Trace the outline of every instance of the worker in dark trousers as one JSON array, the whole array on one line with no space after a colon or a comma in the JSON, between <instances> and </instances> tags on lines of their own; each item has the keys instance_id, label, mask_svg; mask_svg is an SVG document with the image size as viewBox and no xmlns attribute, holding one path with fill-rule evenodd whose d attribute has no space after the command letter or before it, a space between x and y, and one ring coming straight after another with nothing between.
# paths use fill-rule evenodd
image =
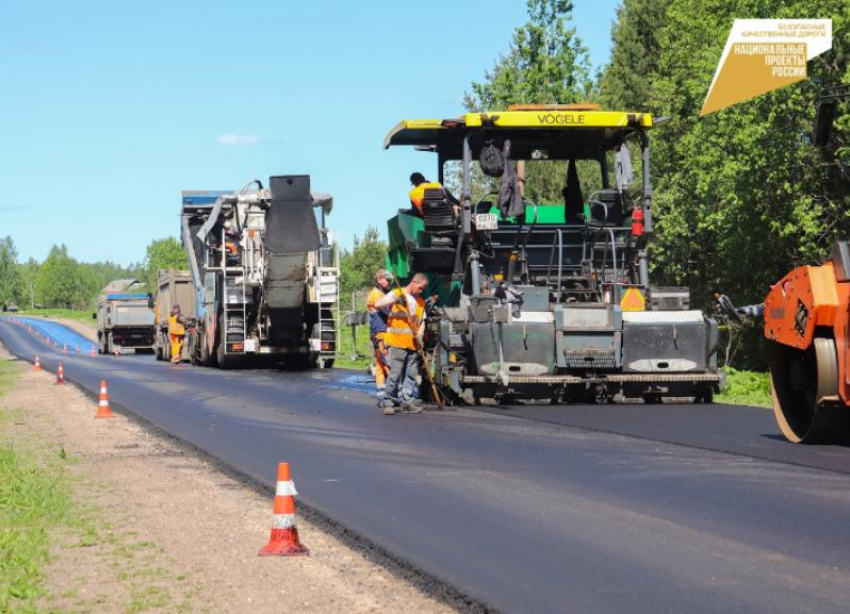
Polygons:
<instances>
[{"instance_id":1,"label":"worker in dark trousers","mask_svg":"<svg viewBox=\"0 0 850 614\"><path fill-rule=\"evenodd\" d=\"M382 299L391 288L392 280L392 274L385 269L380 269L376 272L374 285L367 297L367 309L369 314L370 332L370 338L372 342L375 356L375 378L378 407L393 406L386 398L386 379L389 373L387 350L385 343L385 338L389 313L389 308L378 309L375 304L378 300Z\"/></svg>"},{"instance_id":2,"label":"worker in dark trousers","mask_svg":"<svg viewBox=\"0 0 850 614\"><path fill-rule=\"evenodd\" d=\"M421 347L424 333L425 317L425 302L421 296L428 284L428 276L417 272L406 287L393 289L375 303L376 308L390 308L384 340L388 350L389 375L386 384L386 397L389 402L383 409L385 415L392 415L398 413L420 413L422 409L421 401L417 398L421 366L417 347Z\"/></svg>"}]
</instances>

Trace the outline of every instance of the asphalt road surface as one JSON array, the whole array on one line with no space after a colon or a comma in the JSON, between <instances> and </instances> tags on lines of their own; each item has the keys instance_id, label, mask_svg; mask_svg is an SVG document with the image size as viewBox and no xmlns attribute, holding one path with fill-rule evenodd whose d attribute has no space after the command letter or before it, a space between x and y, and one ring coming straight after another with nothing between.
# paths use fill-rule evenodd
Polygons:
<instances>
[{"instance_id":1,"label":"asphalt road surface","mask_svg":"<svg viewBox=\"0 0 850 614\"><path fill-rule=\"evenodd\" d=\"M67 378L92 391L106 378L113 402L214 456L239 471L272 486L278 460L291 462L301 501L462 592L502 612L543 614L559 612L640 613L847 613L850 592L850 448L796 446L783 442L768 410L729 406L633 405L542 407L430 412L415 416L382 417L369 396L369 383L348 371L222 371L158 363L150 356L63 356L21 325L0 318L0 337L12 352L32 362L36 352L50 371L63 358Z\"/></svg>"}]
</instances>

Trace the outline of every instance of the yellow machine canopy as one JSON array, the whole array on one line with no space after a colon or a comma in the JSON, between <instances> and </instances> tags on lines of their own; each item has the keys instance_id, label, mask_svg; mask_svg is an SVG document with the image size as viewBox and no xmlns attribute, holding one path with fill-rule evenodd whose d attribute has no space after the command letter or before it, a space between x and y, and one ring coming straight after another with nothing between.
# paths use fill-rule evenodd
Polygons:
<instances>
[{"instance_id":1,"label":"yellow machine canopy","mask_svg":"<svg viewBox=\"0 0 850 614\"><path fill-rule=\"evenodd\" d=\"M513 159L530 159L534 151L545 150L548 159L595 158L601 152L616 148L629 133L645 130L653 126L652 116L646 113L600 110L596 105L513 105L506 111L496 111L468 113L456 119L434 119L404 120L392 129L383 142L385 148L403 145L437 151L444 160L461 159L464 137L474 132L477 139L511 139Z\"/></svg>"}]
</instances>

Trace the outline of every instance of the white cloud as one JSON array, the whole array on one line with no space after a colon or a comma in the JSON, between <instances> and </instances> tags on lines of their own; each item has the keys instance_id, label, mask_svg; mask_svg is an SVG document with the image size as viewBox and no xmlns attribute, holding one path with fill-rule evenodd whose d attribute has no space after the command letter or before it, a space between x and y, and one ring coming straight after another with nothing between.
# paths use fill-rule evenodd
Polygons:
<instances>
[{"instance_id":1,"label":"white cloud","mask_svg":"<svg viewBox=\"0 0 850 614\"><path fill-rule=\"evenodd\" d=\"M216 137L215 141L218 145L231 146L252 146L257 144L260 140L257 136L251 135L244 135L224 134Z\"/></svg>"}]
</instances>

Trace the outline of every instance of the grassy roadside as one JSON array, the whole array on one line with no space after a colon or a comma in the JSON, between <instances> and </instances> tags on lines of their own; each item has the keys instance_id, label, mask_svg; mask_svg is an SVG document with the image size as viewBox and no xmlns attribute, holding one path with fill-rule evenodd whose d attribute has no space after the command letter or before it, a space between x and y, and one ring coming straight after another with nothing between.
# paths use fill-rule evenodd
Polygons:
<instances>
[{"instance_id":1,"label":"grassy roadside","mask_svg":"<svg viewBox=\"0 0 850 614\"><path fill-rule=\"evenodd\" d=\"M354 347L354 341L350 327L345 325L341 327L337 348L337 357L335 360L335 366L339 367L357 369L365 369L372 361L373 356L372 349L372 344L369 338L369 324L356 327L356 340L357 358L352 358Z\"/></svg>"},{"instance_id":2,"label":"grassy roadside","mask_svg":"<svg viewBox=\"0 0 850 614\"><path fill-rule=\"evenodd\" d=\"M768 373L741 370L728 367L723 369L727 375L727 386L721 393L715 396L715 402L724 403L768 407L772 407L772 402L770 394L770 382Z\"/></svg>"},{"instance_id":3,"label":"grassy roadside","mask_svg":"<svg viewBox=\"0 0 850 614\"><path fill-rule=\"evenodd\" d=\"M0 613L7 614L13 612L24 614L36 611L36 601L43 593L43 569L48 559L48 530L57 525L67 523L70 518L69 484L62 466L66 460L65 455L56 455L53 459L37 458L19 445L15 438L9 436L15 417L14 412L4 411L0 416ZM0 397L14 385L20 374L15 361L0 361Z\"/></svg>"},{"instance_id":4,"label":"grassy roadside","mask_svg":"<svg viewBox=\"0 0 850 614\"><path fill-rule=\"evenodd\" d=\"M207 611L195 601L200 592L198 586L174 568L173 562L158 545L136 532L125 528L128 523L122 513L99 507L100 495L112 487L92 479L81 461L68 455L61 443L48 441L22 410L9 408L8 395L22 375L18 362L0 358L0 517L0 614L86 614L93 611L121 612L125 614L153 614Z\"/></svg>"}]
</instances>

